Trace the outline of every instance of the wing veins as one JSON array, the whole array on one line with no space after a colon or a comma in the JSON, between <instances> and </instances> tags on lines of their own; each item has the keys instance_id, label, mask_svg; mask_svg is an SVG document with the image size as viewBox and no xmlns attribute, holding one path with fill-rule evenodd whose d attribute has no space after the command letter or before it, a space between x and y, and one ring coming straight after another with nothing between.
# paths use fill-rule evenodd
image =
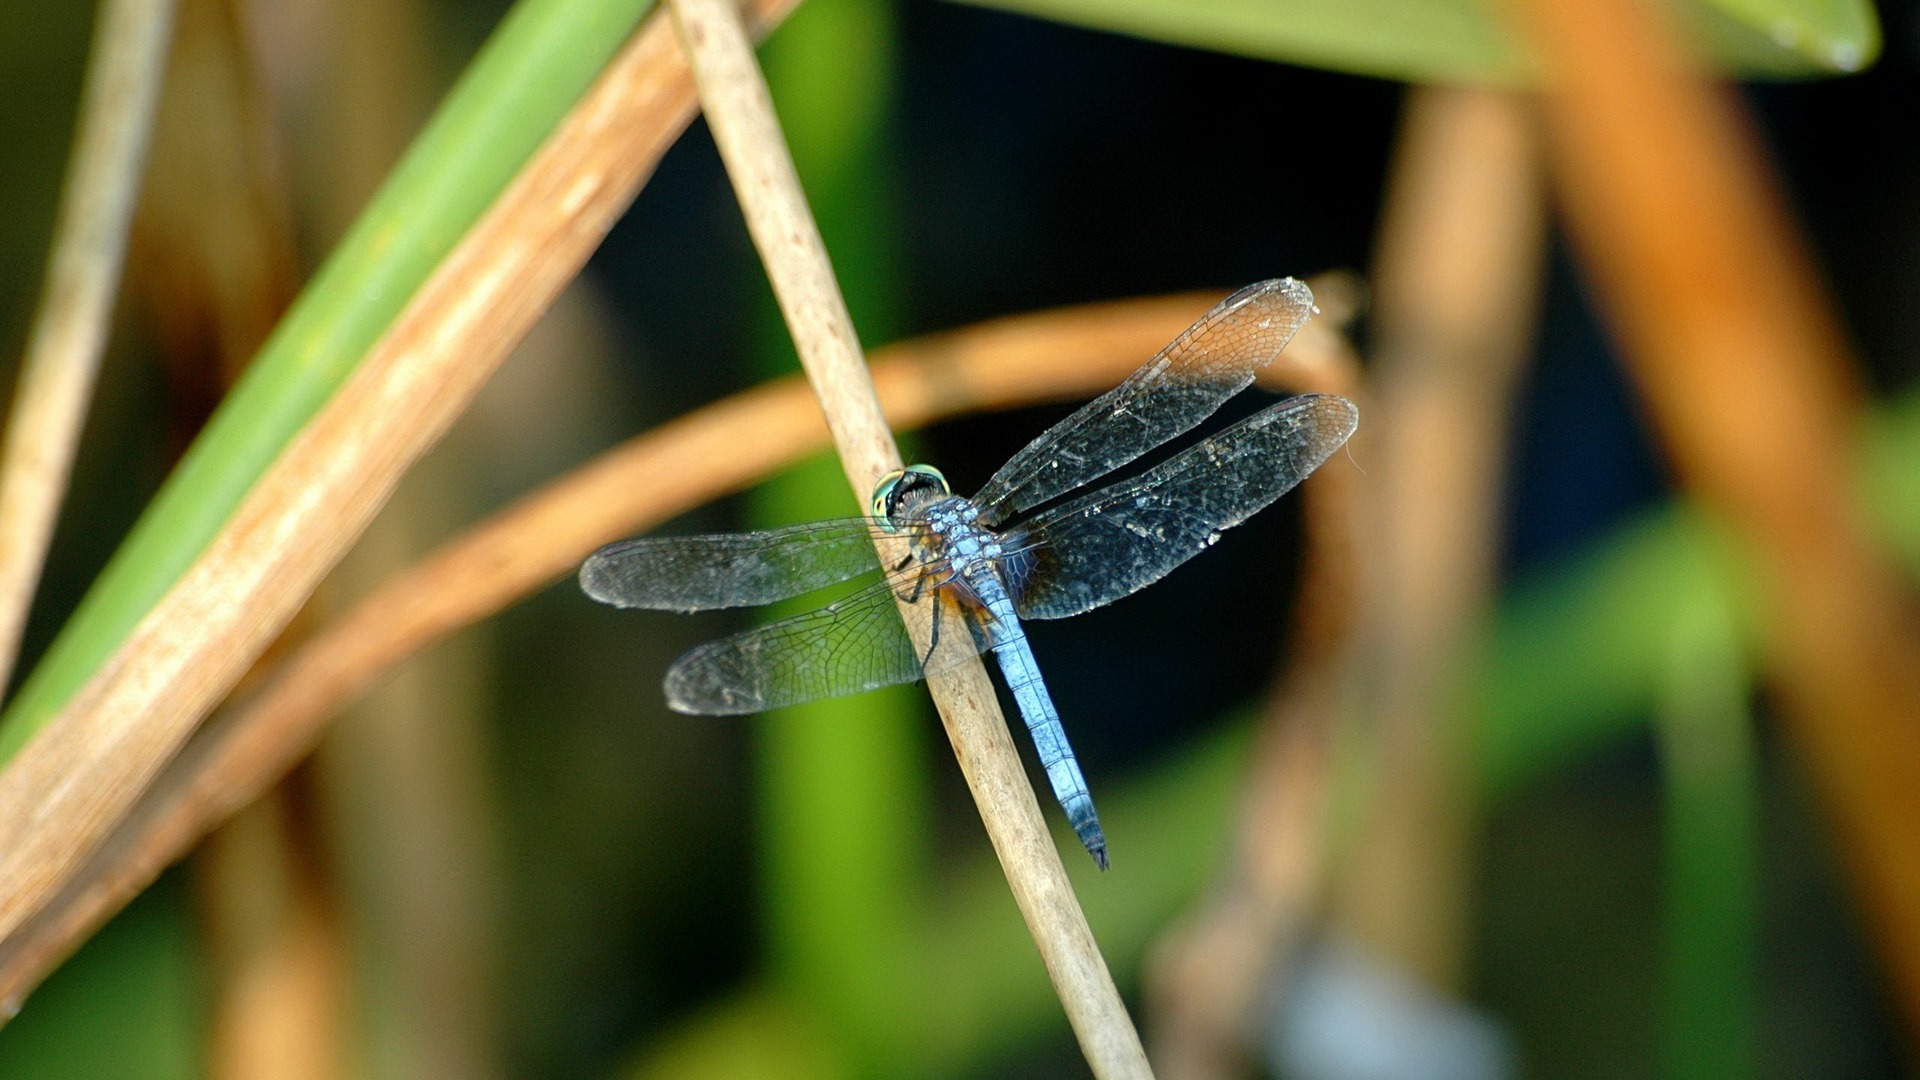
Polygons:
<instances>
[{"instance_id":1,"label":"wing veins","mask_svg":"<svg viewBox=\"0 0 1920 1080\"><path fill-rule=\"evenodd\" d=\"M1130 480L1119 482L1048 511L1015 531L1014 549L1029 549L1015 595L1018 615L1030 619L1064 618L1104 605L1152 584L1298 484L1346 441L1358 420L1352 403L1329 394L1290 398L1226 429Z\"/></svg>"},{"instance_id":2,"label":"wing veins","mask_svg":"<svg viewBox=\"0 0 1920 1080\"><path fill-rule=\"evenodd\" d=\"M805 594L882 568L873 541L886 531L869 518L844 518L757 532L642 538L605 546L584 561L579 572L580 587L592 598L615 606L686 612L761 605Z\"/></svg>"},{"instance_id":3,"label":"wing veins","mask_svg":"<svg viewBox=\"0 0 1920 1080\"><path fill-rule=\"evenodd\" d=\"M1224 402L1251 383L1255 372L1280 353L1313 310L1311 291L1294 279L1276 279L1240 289L1205 315L1118 386L1080 408L1014 455L987 483L974 499L983 509L983 522L991 525L1089 483L1199 424Z\"/></svg>"},{"instance_id":4,"label":"wing veins","mask_svg":"<svg viewBox=\"0 0 1920 1080\"><path fill-rule=\"evenodd\" d=\"M963 651L959 643L943 640L930 667L921 657L896 608L901 584L937 570L937 564L919 564L884 574L881 579L833 603L700 645L679 659L668 672L665 687L670 707L678 711L706 715L742 714L919 680L928 670L943 671L960 656L978 653L977 647ZM970 618L944 585L926 591L920 603L953 603L962 619Z\"/></svg>"}]
</instances>

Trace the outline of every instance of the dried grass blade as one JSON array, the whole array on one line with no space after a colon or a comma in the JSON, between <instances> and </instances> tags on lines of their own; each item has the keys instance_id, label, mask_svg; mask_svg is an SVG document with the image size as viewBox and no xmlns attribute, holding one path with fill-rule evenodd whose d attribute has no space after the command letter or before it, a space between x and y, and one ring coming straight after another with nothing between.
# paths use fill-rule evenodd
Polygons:
<instances>
[{"instance_id":1,"label":"dried grass blade","mask_svg":"<svg viewBox=\"0 0 1920 1080\"><path fill-rule=\"evenodd\" d=\"M507 190L430 279L348 382L282 454L212 544L97 677L17 754L0 781L0 945L59 891L359 532L409 463L436 440L495 365L581 265L691 116L691 85L663 18L649 21ZM777 1L759 10L785 10Z\"/></svg>"},{"instance_id":2,"label":"dried grass blade","mask_svg":"<svg viewBox=\"0 0 1920 1080\"><path fill-rule=\"evenodd\" d=\"M44 291L35 316L0 459L0 688L8 682L63 495L107 336L113 301L123 267L130 224L149 146L175 14L175 0L106 0L98 15L76 141L59 212Z\"/></svg>"}]
</instances>

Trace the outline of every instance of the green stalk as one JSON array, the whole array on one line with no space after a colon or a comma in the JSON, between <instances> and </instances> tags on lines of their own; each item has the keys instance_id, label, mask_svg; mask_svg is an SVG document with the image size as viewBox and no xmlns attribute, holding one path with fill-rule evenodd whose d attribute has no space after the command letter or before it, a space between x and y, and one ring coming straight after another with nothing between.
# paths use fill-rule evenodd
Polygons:
<instances>
[{"instance_id":1,"label":"green stalk","mask_svg":"<svg viewBox=\"0 0 1920 1080\"><path fill-rule=\"evenodd\" d=\"M1664 794L1666 944L1664 998L1664 1074L1672 1080L1751 1077L1755 1071L1758 893L1758 779L1747 698L1751 677L1725 607L1705 607L1674 627L1668 683L1654 725L1662 754Z\"/></svg>"},{"instance_id":2,"label":"green stalk","mask_svg":"<svg viewBox=\"0 0 1920 1080\"><path fill-rule=\"evenodd\" d=\"M1509 589L1498 610L1473 726L1479 789L1490 802L1591 752L1633 735L1658 704L1677 644L1669 630L1700 610L1726 610L1743 655L1752 655L1761 617L1747 566L1696 510L1678 502L1628 523L1587 551L1559 563ZM1910 394L1875 411L1867 422L1858 481L1860 499L1887 550L1915 576L1920 576L1920 471L1920 394Z\"/></svg>"},{"instance_id":3,"label":"green stalk","mask_svg":"<svg viewBox=\"0 0 1920 1080\"><path fill-rule=\"evenodd\" d=\"M760 721L763 857L775 978L810 1011L858 1074L902 1077L922 1058L885 1028L896 1002L911 991L911 921L926 868L928 719L924 690L905 687L778 711ZM763 50L763 65L791 150L856 324L864 338L884 340L896 331L899 293L892 270L895 231L885 196L894 62L892 8L886 0L813 0L797 11ZM752 502L755 525L771 526L864 512L835 461L823 455L766 486ZM768 302L766 368L769 375L793 370L793 347ZM806 598L781 613L818 605L818 598Z\"/></svg>"}]
</instances>

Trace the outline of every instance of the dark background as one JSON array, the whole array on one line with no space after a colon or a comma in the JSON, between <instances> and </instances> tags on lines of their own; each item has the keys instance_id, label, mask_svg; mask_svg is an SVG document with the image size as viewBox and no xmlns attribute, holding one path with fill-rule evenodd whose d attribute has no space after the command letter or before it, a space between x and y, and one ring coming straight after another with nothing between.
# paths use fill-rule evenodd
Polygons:
<instances>
[{"instance_id":1,"label":"dark background","mask_svg":"<svg viewBox=\"0 0 1920 1080\"><path fill-rule=\"evenodd\" d=\"M896 3L897 73L871 200L887 246L894 303L862 327L869 344L1051 306L1369 267L1404 87L1391 82L1177 48L934 0ZM599 612L563 583L501 617L486 636L485 768L501 833L505 1061L512 1076L600 1075L768 965L757 919L752 727L610 705L622 694L645 700L670 655L730 623ZM1471 997L1510 1033L1527 1076L1648 1075L1657 1062L1659 779L1646 730L1490 809L1479 847ZM1170 716L1224 717L1255 699L1276 673L1286 629L1261 615L1286 609L1298 510L1282 503L1161 586L1099 613L1031 632L1090 778L1139 771L1196 736ZM710 139L696 122L592 262L585 281L605 344L604 397L557 453L578 455L758 381L766 370L767 294ZM1920 96L1915 95L1920 26L1913 3L1881 4L1886 51L1876 66L1850 79L1742 88L1878 395L1910 394L1920 365ZM1500 566L1508 581L1543 572L1672 494L1575 265L1556 239L1537 342L1517 414ZM1902 1076L1891 1017L1812 798L1789 753L1763 726L1761 1071L1768 1076ZM84 5L20 6L0 16L0 98L0 363L18 357L43 255L87 30ZM28 641L29 664L123 533L173 454L167 378L155 374L137 310L126 312ZM1066 408L967 418L928 430L917 452L968 491ZM70 974L56 979L0 1043L72 1038L74 1016L115 1014ZM499 15L497 3L431 7L445 72ZM1009 1049L989 1075L1067 1075L1077 1068L1066 1031ZM541 479L536 467L481 458L462 500L473 515ZM946 844L979 846L973 815L949 760L929 753ZM123 920L193 924L190 873L176 871ZM135 932L117 926L74 965L98 979ZM737 527L752 515L737 499L668 529Z\"/></svg>"}]
</instances>

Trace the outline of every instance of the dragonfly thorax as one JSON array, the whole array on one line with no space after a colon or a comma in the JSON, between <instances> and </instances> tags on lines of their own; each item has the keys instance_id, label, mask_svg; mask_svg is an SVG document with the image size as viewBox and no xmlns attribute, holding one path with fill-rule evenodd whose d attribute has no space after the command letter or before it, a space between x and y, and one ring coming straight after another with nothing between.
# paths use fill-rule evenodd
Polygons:
<instances>
[{"instance_id":1,"label":"dragonfly thorax","mask_svg":"<svg viewBox=\"0 0 1920 1080\"><path fill-rule=\"evenodd\" d=\"M980 516L980 508L968 500L955 496L949 496L926 504L917 516L923 520L933 533L953 538L970 531L981 531L977 523Z\"/></svg>"},{"instance_id":2,"label":"dragonfly thorax","mask_svg":"<svg viewBox=\"0 0 1920 1080\"><path fill-rule=\"evenodd\" d=\"M1005 553L1001 536L995 531L980 524L981 508L967 499L950 496L925 507L922 518L929 534L929 546L932 556L945 559L959 576L968 577L981 573L989 573Z\"/></svg>"}]
</instances>

